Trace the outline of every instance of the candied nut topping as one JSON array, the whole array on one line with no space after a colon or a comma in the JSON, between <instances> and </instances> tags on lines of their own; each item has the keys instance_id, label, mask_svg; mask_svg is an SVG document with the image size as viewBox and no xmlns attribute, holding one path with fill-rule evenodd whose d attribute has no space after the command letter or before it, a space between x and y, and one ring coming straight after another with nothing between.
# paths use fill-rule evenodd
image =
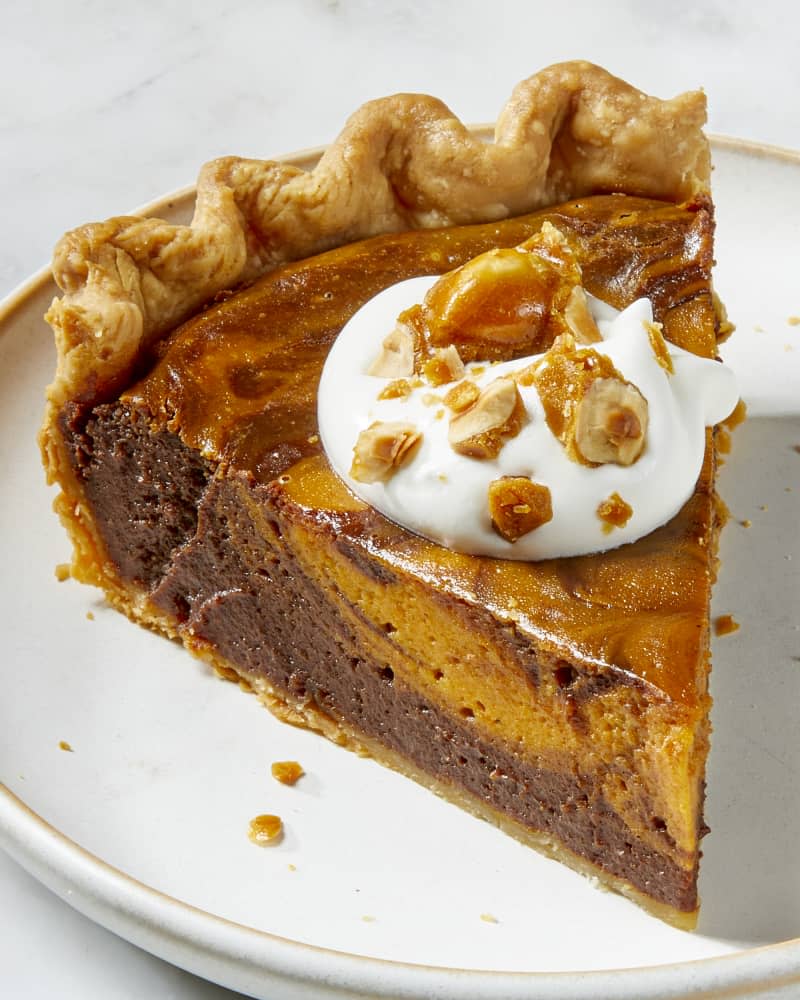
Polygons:
<instances>
[{"instance_id":1,"label":"candied nut topping","mask_svg":"<svg viewBox=\"0 0 800 1000\"><path fill-rule=\"evenodd\" d=\"M283 830L283 823L279 815L261 814L250 821L248 836L252 842L260 846L275 844L281 837Z\"/></svg>"},{"instance_id":2,"label":"candied nut topping","mask_svg":"<svg viewBox=\"0 0 800 1000\"><path fill-rule=\"evenodd\" d=\"M644 325L647 332L654 355L659 365L670 375L674 374L674 368L671 355L664 337L662 324L658 323L645 321Z\"/></svg>"},{"instance_id":3,"label":"candied nut topping","mask_svg":"<svg viewBox=\"0 0 800 1000\"><path fill-rule=\"evenodd\" d=\"M511 477L507 476L491 482L488 490L489 511L494 529L507 541L513 542L551 520L553 515L550 489L547 486L534 482L527 477Z\"/></svg>"},{"instance_id":4,"label":"candied nut topping","mask_svg":"<svg viewBox=\"0 0 800 1000\"><path fill-rule=\"evenodd\" d=\"M608 534L616 527L625 527L633 513L633 508L615 491L605 500L598 505L597 516L604 522L602 530Z\"/></svg>"},{"instance_id":5,"label":"candied nut topping","mask_svg":"<svg viewBox=\"0 0 800 1000\"><path fill-rule=\"evenodd\" d=\"M456 348L452 344L446 347L435 349L430 357L422 364L422 372L425 377L433 386L437 386L453 382L464 377L465 371L464 364Z\"/></svg>"},{"instance_id":6,"label":"candied nut topping","mask_svg":"<svg viewBox=\"0 0 800 1000\"><path fill-rule=\"evenodd\" d=\"M545 350L558 335L569 329L564 314L574 288L581 283L581 271L569 242L552 224L544 222L541 231L517 247L496 249L481 254L438 280L426 294L421 315L423 335L432 349L455 345L463 361L488 360L507 360ZM573 314L580 309L573 303Z\"/></svg>"},{"instance_id":7,"label":"candied nut topping","mask_svg":"<svg viewBox=\"0 0 800 1000\"><path fill-rule=\"evenodd\" d=\"M472 405L451 417L448 435L449 444L458 453L475 458L484 459L496 457L507 439L516 436L523 425L525 417L525 409L516 384L510 377L500 377L491 382L479 395Z\"/></svg>"},{"instance_id":8,"label":"candied nut topping","mask_svg":"<svg viewBox=\"0 0 800 1000\"><path fill-rule=\"evenodd\" d=\"M408 379L395 379L385 386L376 398L380 400L398 398L406 398L411 394L413 386Z\"/></svg>"},{"instance_id":9,"label":"candied nut topping","mask_svg":"<svg viewBox=\"0 0 800 1000\"><path fill-rule=\"evenodd\" d=\"M592 382L578 407L575 429L575 445L582 456L589 462L600 464L610 462L625 466L633 464L640 456L644 447L648 420L648 407L645 399L634 385L617 378L599 378Z\"/></svg>"},{"instance_id":10,"label":"candied nut topping","mask_svg":"<svg viewBox=\"0 0 800 1000\"><path fill-rule=\"evenodd\" d=\"M380 353L368 370L367 374L388 378L400 378L414 373L415 340L413 332L407 324L400 317L393 331L384 338Z\"/></svg>"},{"instance_id":11,"label":"candied nut topping","mask_svg":"<svg viewBox=\"0 0 800 1000\"><path fill-rule=\"evenodd\" d=\"M596 343L603 338L590 311L586 294L582 286L576 285L571 291L564 310L564 319L570 331L573 335L577 343L584 344Z\"/></svg>"},{"instance_id":12,"label":"candied nut topping","mask_svg":"<svg viewBox=\"0 0 800 1000\"><path fill-rule=\"evenodd\" d=\"M519 372L516 380L522 385L535 385L542 402L548 427L564 446L570 459L589 465L609 463L629 465L636 461L644 449L648 420L648 404L635 385L625 380L607 356L589 348L577 348L573 336L566 335L559 338L541 361Z\"/></svg>"},{"instance_id":13,"label":"candied nut topping","mask_svg":"<svg viewBox=\"0 0 800 1000\"><path fill-rule=\"evenodd\" d=\"M301 765L296 761L282 761L271 764L271 774L275 779L283 784L290 785L294 785L305 773Z\"/></svg>"},{"instance_id":14,"label":"candied nut topping","mask_svg":"<svg viewBox=\"0 0 800 1000\"><path fill-rule=\"evenodd\" d=\"M443 400L446 406L456 414L465 410L477 400L480 394L480 390L476 383L466 378L448 391Z\"/></svg>"},{"instance_id":15,"label":"candied nut topping","mask_svg":"<svg viewBox=\"0 0 800 1000\"><path fill-rule=\"evenodd\" d=\"M354 449L354 457L350 472L351 477L358 481L368 483L387 480L404 464L412 458L414 452L422 439L422 435L413 425L400 422L383 422L377 421L360 433Z\"/></svg>"}]
</instances>

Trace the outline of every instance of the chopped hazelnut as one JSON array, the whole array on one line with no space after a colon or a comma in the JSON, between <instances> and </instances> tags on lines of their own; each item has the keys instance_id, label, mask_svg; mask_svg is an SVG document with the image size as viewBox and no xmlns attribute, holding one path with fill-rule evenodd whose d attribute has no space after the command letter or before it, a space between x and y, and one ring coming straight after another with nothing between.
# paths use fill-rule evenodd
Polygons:
<instances>
[{"instance_id":1,"label":"chopped hazelnut","mask_svg":"<svg viewBox=\"0 0 800 1000\"><path fill-rule=\"evenodd\" d=\"M414 335L409 327L399 319L394 329L383 341L381 352L370 367L367 373L375 376L387 378L397 378L412 375L414 371Z\"/></svg>"},{"instance_id":2,"label":"chopped hazelnut","mask_svg":"<svg viewBox=\"0 0 800 1000\"><path fill-rule=\"evenodd\" d=\"M404 464L412 458L414 452L422 439L422 435L413 425L399 422L376 422L360 433L354 449L354 458L349 474L357 481L368 483L387 480Z\"/></svg>"},{"instance_id":3,"label":"chopped hazelnut","mask_svg":"<svg viewBox=\"0 0 800 1000\"><path fill-rule=\"evenodd\" d=\"M505 539L512 543L524 535L538 528L552 519L552 509L551 494L548 487L534 482L526 477L503 477L490 483L488 495L489 511L494 529Z\"/></svg>"},{"instance_id":4,"label":"chopped hazelnut","mask_svg":"<svg viewBox=\"0 0 800 1000\"><path fill-rule=\"evenodd\" d=\"M448 391L443 400L446 406L455 413L461 412L473 404L478 398L480 394L480 390L476 383L470 380L465 379Z\"/></svg>"},{"instance_id":5,"label":"chopped hazelnut","mask_svg":"<svg viewBox=\"0 0 800 1000\"><path fill-rule=\"evenodd\" d=\"M465 368L457 349L451 344L444 348L438 348L434 350L432 355L422 364L422 373L432 385L437 386L456 381L464 376Z\"/></svg>"},{"instance_id":6,"label":"chopped hazelnut","mask_svg":"<svg viewBox=\"0 0 800 1000\"><path fill-rule=\"evenodd\" d=\"M589 308L585 292L582 286L576 285L571 291L564 310L564 320L578 343L585 344L596 343L602 339L600 332Z\"/></svg>"},{"instance_id":7,"label":"chopped hazelnut","mask_svg":"<svg viewBox=\"0 0 800 1000\"><path fill-rule=\"evenodd\" d=\"M617 378L598 378L592 382L578 407L575 429L575 445L579 452L590 463L614 463L625 466L633 464L639 457L644 447L648 421L648 407L645 399L634 385Z\"/></svg>"},{"instance_id":8,"label":"chopped hazelnut","mask_svg":"<svg viewBox=\"0 0 800 1000\"><path fill-rule=\"evenodd\" d=\"M633 514L633 508L615 491L605 500L599 504L596 512L599 519L604 522L603 531L608 534L616 527L624 527Z\"/></svg>"},{"instance_id":9,"label":"chopped hazelnut","mask_svg":"<svg viewBox=\"0 0 800 1000\"><path fill-rule=\"evenodd\" d=\"M450 419L448 438L451 447L458 453L475 458L483 459L496 457L507 439L519 433L525 419L525 409L516 384L511 378L503 377L496 379L487 386L469 408L458 413Z\"/></svg>"}]
</instances>

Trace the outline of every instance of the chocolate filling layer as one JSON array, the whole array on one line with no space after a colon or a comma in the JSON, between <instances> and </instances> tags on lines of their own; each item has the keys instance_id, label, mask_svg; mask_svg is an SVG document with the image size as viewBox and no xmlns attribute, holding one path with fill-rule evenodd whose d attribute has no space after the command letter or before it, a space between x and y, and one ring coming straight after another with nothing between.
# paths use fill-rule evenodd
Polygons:
<instances>
[{"instance_id":1,"label":"chocolate filling layer","mask_svg":"<svg viewBox=\"0 0 800 1000\"><path fill-rule=\"evenodd\" d=\"M397 679L389 662L366 657L357 635L347 626L323 590L305 575L280 537L280 514L271 520L273 539L263 538L242 506L232 483L221 479L212 484L202 504L197 536L178 556L154 599L164 608L173 610L175 594L193 594L187 625L197 637L207 640L229 660L250 673L265 675L273 686L291 700L308 703L395 751L440 781L461 788L530 829L552 835L577 854L661 901L690 912L696 906L694 871L682 869L666 855L650 849L637 840L605 800L591 776L533 768L503 748L479 736L467 720L451 716ZM247 486L263 497L265 488ZM670 846L668 834L663 833L666 851Z\"/></svg>"},{"instance_id":2,"label":"chocolate filling layer","mask_svg":"<svg viewBox=\"0 0 800 1000\"><path fill-rule=\"evenodd\" d=\"M441 782L462 789L531 830L551 835L577 854L660 901L689 912L696 908L695 871L683 869L669 857L670 839L664 831L664 854L642 844L603 798L592 776L537 769L477 733L470 721L451 716L397 679L390 663L366 656L356 634L345 622L321 587L303 573L281 537L281 514L269 498L269 490L238 473L233 480L211 475L211 468L169 432L151 432L144 417L121 406L102 406L87 420L66 421L73 458L122 574L151 587L151 601L245 674L263 676L291 702L309 704L391 749ZM564 661L555 671L566 697L587 697L590 680L577 667ZM519 636L514 650L535 688L540 664ZM256 527L240 499L246 489L267 515L267 538ZM475 621L476 627L504 629L498 622ZM480 616L474 608L452 608L459 615ZM116 555L113 538L128 535ZM367 558L359 549L358 565Z\"/></svg>"}]
</instances>

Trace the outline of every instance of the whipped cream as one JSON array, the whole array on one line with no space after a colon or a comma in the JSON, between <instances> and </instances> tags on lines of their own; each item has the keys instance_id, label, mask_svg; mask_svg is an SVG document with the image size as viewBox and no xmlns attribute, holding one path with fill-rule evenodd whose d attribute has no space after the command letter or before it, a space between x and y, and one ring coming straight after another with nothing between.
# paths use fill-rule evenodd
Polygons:
<instances>
[{"instance_id":1,"label":"whipped cream","mask_svg":"<svg viewBox=\"0 0 800 1000\"><path fill-rule=\"evenodd\" d=\"M318 408L320 436L332 467L356 495L405 528L459 552L525 561L600 552L640 538L665 523L679 511L693 491L703 463L706 429L728 416L739 400L734 372L719 362L699 357L667 343L674 371L669 375L656 359L645 324L653 321L651 303L642 298L621 312L591 296L586 296L603 339L590 347L608 356L624 378L635 384L649 404L649 423L645 446L640 458L628 467L610 463L592 467L571 460L549 427L535 386L518 386L528 417L520 433L506 442L495 459L474 459L457 453L448 442L449 412L442 400L452 384L434 388L426 383L402 398L377 399L389 379L366 374L400 313L422 299L438 277L413 278L389 287L364 305L347 323L331 349L320 380ZM551 489L553 519L510 543L493 530L487 503L488 484L504 476L525 476ZM363 483L352 478L350 472L357 435L375 421L412 423L423 436L415 455L385 482ZM481 389L500 376L514 374L542 356L536 355L496 364L468 363L466 373ZM610 530L597 515L598 506L616 492L634 511L625 525Z\"/></svg>"}]
</instances>

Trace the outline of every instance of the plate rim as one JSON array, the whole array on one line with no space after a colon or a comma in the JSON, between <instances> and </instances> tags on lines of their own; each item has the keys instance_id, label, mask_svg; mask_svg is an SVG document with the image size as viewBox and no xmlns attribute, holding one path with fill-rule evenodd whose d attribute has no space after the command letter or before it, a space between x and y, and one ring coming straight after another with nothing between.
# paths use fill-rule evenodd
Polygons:
<instances>
[{"instance_id":1,"label":"plate rim","mask_svg":"<svg viewBox=\"0 0 800 1000\"><path fill-rule=\"evenodd\" d=\"M0 782L0 844L14 860L71 906L140 947L176 965L230 987L243 990L289 983L316 987L320 996L341 996L341 989L356 990L358 995L425 997L433 994L457 998L529 998L533 986L541 1000L582 1000L613 989L615 997L642 1000L673 996L675 990L782 986L800 982L800 937L709 958L631 968L561 972L523 972L465 969L377 958L306 943L238 923L175 898L125 873L63 834ZM731 136L710 133L711 148L800 166L800 151ZM43 266L0 300L0 337L18 310L53 283L49 266ZM155 198L130 214L146 216L189 205L197 189L193 183ZM314 147L270 158L307 169L319 159L326 147ZM213 962L213 975L198 971L194 955ZM492 136L494 124L469 125L474 134Z\"/></svg>"}]
</instances>

